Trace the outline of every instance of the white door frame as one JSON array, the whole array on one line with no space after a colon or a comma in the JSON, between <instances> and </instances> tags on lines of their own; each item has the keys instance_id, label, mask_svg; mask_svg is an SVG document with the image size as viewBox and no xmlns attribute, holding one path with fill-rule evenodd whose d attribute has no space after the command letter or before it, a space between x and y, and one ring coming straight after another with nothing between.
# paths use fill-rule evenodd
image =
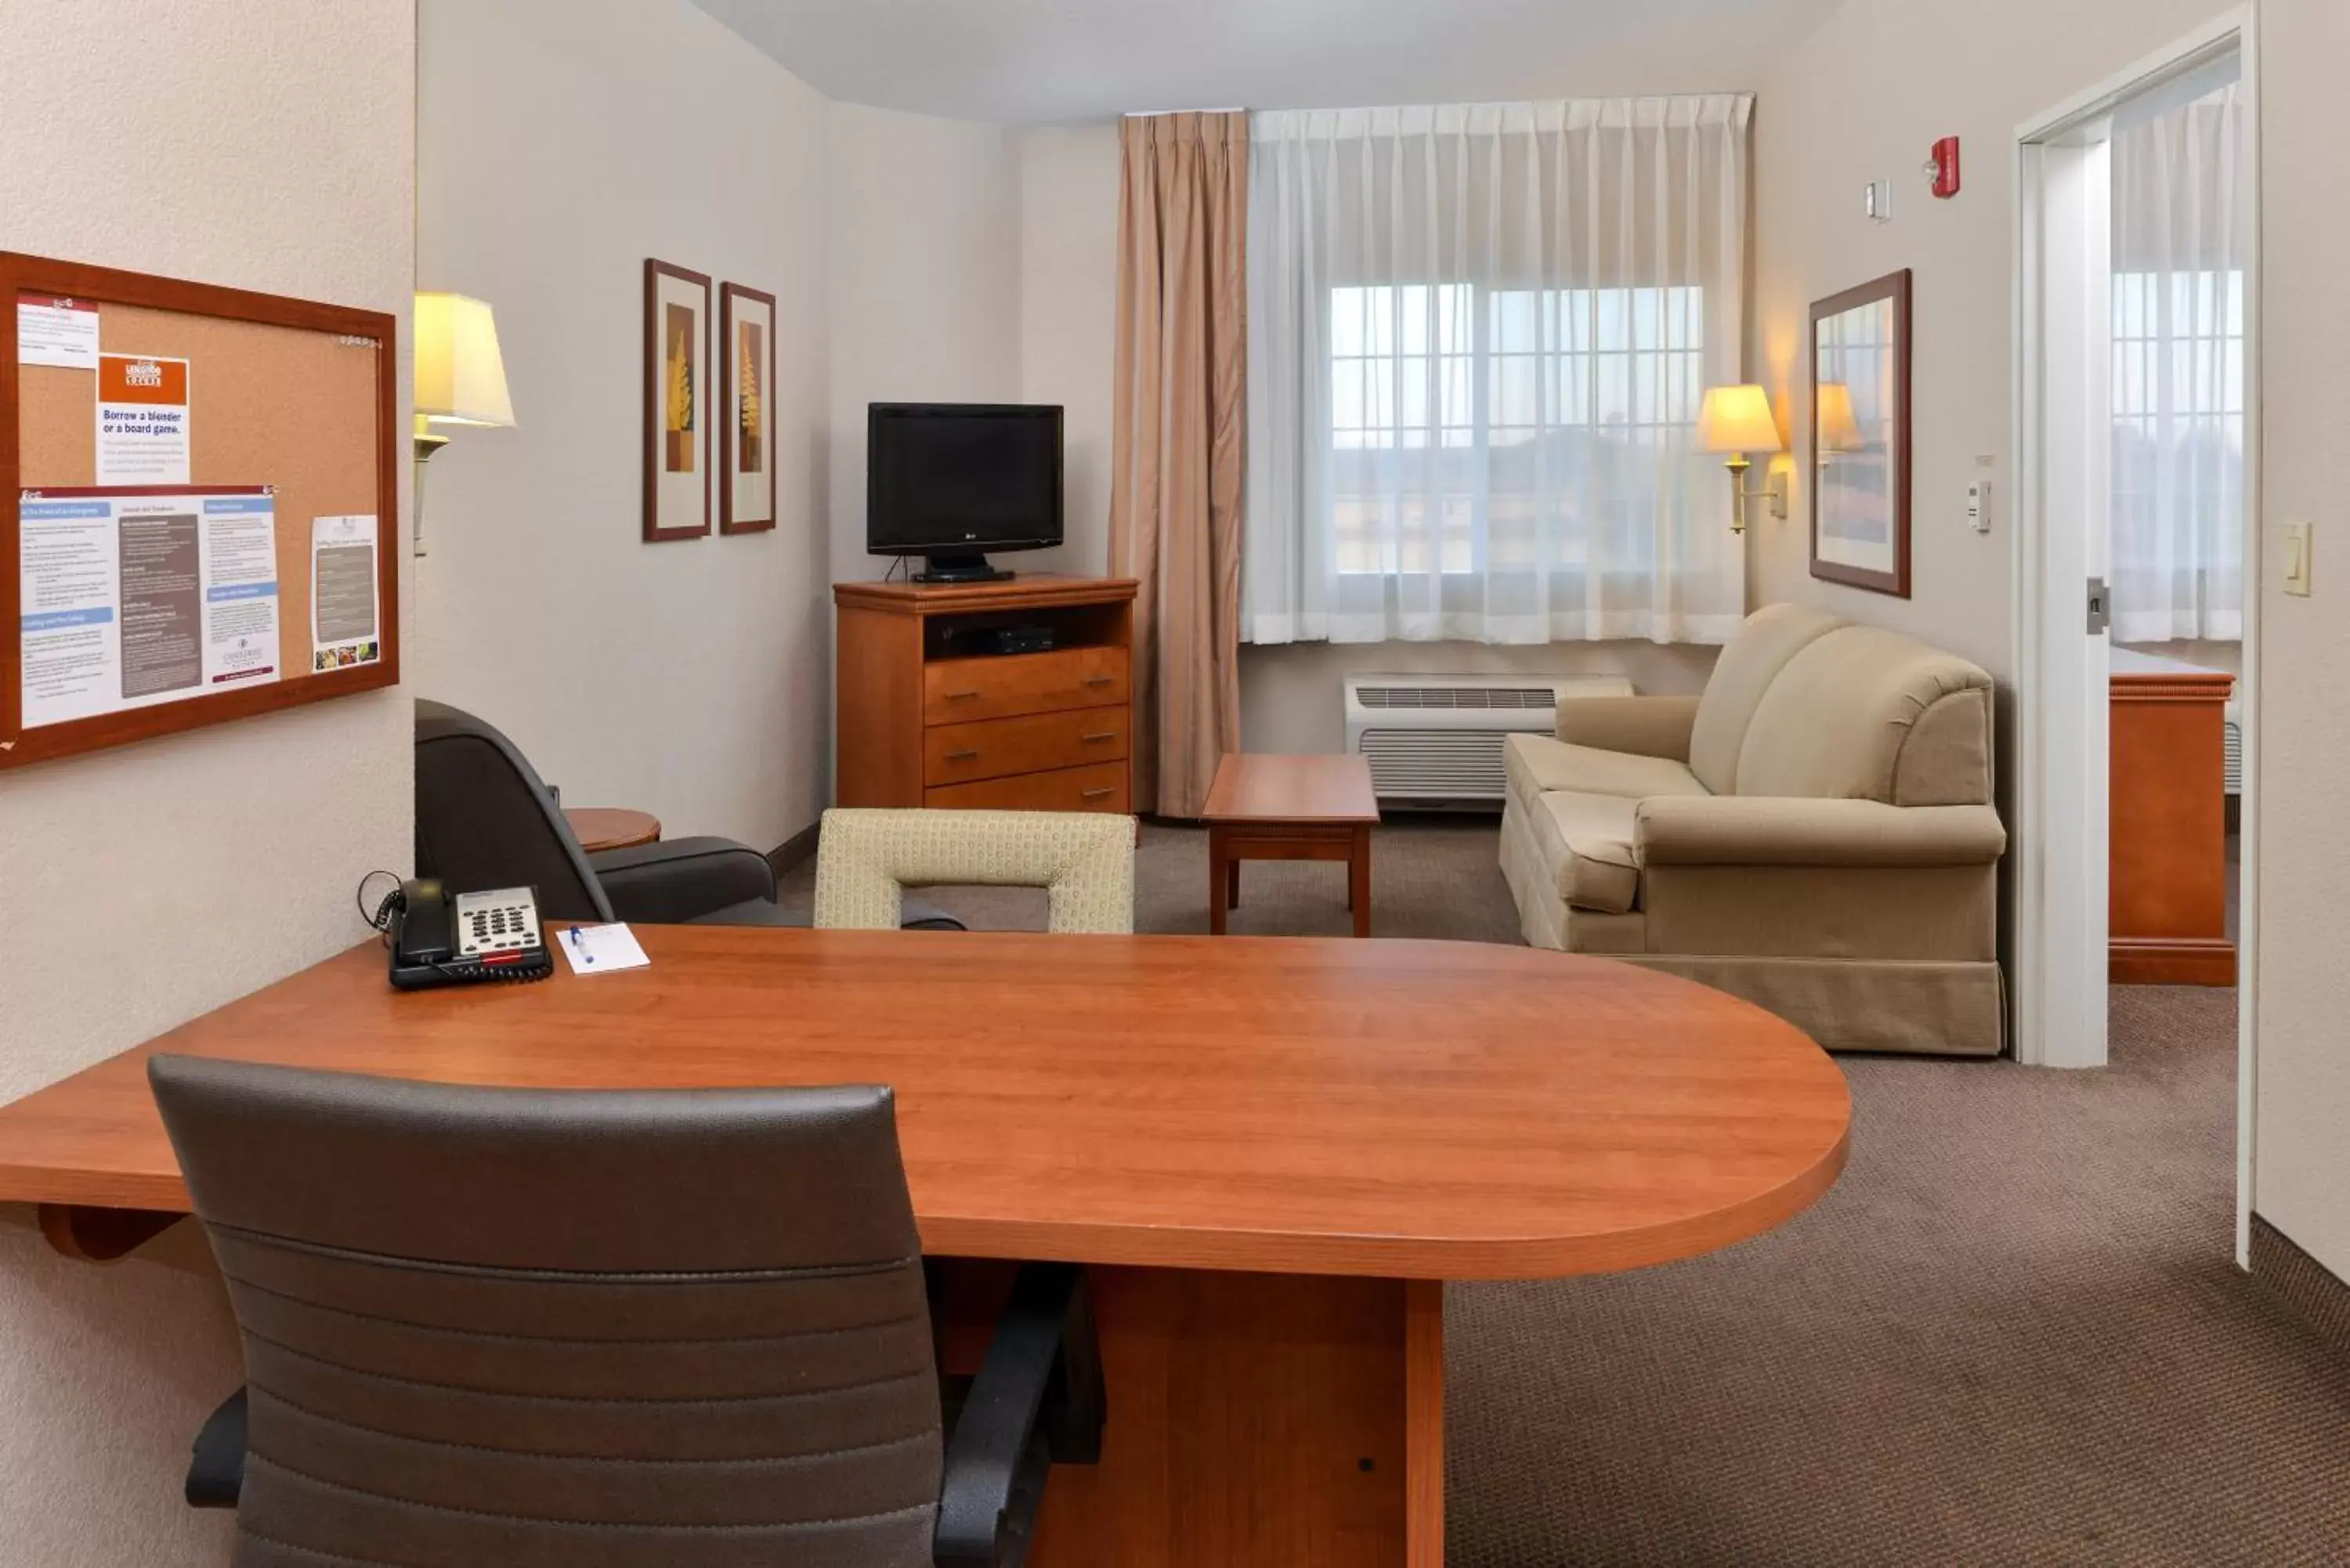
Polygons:
<instances>
[{"instance_id":1,"label":"white door frame","mask_svg":"<svg viewBox=\"0 0 2350 1568\"><path fill-rule=\"evenodd\" d=\"M2046 194L2067 176L2061 143L2123 101L2232 50L2238 53L2251 141L2244 372L2246 462L2243 672L2240 695L2243 725L2239 952L2238 1254L2245 1256L2252 1182L2252 1106L2256 1085L2262 556L2261 199L2259 0L2250 0L2154 55L2022 124L2016 132L2014 319L2015 522L2010 546L2018 601L2013 625L2017 693L2015 1039L2018 1060L2044 1066L2087 1067L2105 1064L2105 832L2095 830L2095 855L2079 853L2064 825L2106 821L2104 746L2086 747L2083 729L2103 730L2103 690L2086 691L2084 663L2051 640L2068 625L2086 642L2079 580L2057 581L2051 568L2085 552L2053 539L2049 524L2057 492L2084 483L2080 434L2050 428L2052 389L2075 393L2083 372L2077 338L2044 321L2041 286L2047 265L2087 265L2085 236L2046 231ZM2102 646L2088 662L2103 667Z\"/></svg>"},{"instance_id":2,"label":"white door frame","mask_svg":"<svg viewBox=\"0 0 2350 1568\"><path fill-rule=\"evenodd\" d=\"M2108 501L2111 420L2106 302L2110 277L2109 167L2100 112L2090 111L2018 146L2019 211L2017 523L2010 547L2017 554L2018 782L2017 1057L2034 1065L2085 1067L2105 1064L2106 1034L2108 640L2086 632L2085 580L2106 575L2102 527L2080 527L2071 520L2099 514Z\"/></svg>"}]
</instances>

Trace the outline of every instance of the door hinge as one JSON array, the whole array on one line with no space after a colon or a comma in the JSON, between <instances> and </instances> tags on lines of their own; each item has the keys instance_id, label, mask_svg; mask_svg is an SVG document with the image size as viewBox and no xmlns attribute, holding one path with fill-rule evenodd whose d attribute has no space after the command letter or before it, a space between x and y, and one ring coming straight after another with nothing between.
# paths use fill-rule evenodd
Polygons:
<instances>
[{"instance_id":1,"label":"door hinge","mask_svg":"<svg viewBox=\"0 0 2350 1568\"><path fill-rule=\"evenodd\" d=\"M2086 630L2089 635L2100 635L2109 630L2111 618L2109 595L2106 580L2101 577L2090 577L2086 585Z\"/></svg>"}]
</instances>

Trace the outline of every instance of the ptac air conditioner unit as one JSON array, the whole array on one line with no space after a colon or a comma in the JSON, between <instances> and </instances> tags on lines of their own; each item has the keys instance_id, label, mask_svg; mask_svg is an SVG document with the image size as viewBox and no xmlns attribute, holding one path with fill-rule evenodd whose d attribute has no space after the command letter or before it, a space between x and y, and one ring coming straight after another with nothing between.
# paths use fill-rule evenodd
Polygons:
<instances>
[{"instance_id":1,"label":"ptac air conditioner unit","mask_svg":"<svg viewBox=\"0 0 2350 1568\"><path fill-rule=\"evenodd\" d=\"M1519 675L1365 675L1346 678L1345 699L1347 750L1368 759L1377 796L1392 805L1431 808L1499 806L1505 797L1503 747L1505 735L1513 732L1554 732L1558 702L1583 698L1632 695L1632 687L1623 677L1533 677Z\"/></svg>"}]
</instances>

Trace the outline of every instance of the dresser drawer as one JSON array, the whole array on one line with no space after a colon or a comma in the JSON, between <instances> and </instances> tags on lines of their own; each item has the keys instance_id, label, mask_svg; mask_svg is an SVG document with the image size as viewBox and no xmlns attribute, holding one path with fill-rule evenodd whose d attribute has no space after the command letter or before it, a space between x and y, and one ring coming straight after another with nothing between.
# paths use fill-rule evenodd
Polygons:
<instances>
[{"instance_id":1,"label":"dresser drawer","mask_svg":"<svg viewBox=\"0 0 2350 1568\"><path fill-rule=\"evenodd\" d=\"M1128 764L1122 761L930 788L925 791L925 805L930 808L1128 812Z\"/></svg>"},{"instance_id":2,"label":"dresser drawer","mask_svg":"<svg viewBox=\"0 0 2350 1568\"><path fill-rule=\"evenodd\" d=\"M1041 653L931 661L924 666L925 723L932 725L1126 703L1128 698L1127 649L1118 647L1095 646L1058 649Z\"/></svg>"},{"instance_id":3,"label":"dresser drawer","mask_svg":"<svg viewBox=\"0 0 2350 1568\"><path fill-rule=\"evenodd\" d=\"M1118 706L933 726L925 731L925 784L933 786L1119 760L1128 756L1129 709Z\"/></svg>"}]
</instances>

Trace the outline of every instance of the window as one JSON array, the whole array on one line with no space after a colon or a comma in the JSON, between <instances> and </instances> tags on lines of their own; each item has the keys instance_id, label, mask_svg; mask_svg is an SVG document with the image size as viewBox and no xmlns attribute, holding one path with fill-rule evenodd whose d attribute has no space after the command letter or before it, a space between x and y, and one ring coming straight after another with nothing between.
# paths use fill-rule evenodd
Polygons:
<instances>
[{"instance_id":1,"label":"window","mask_svg":"<svg viewBox=\"0 0 2350 1568\"><path fill-rule=\"evenodd\" d=\"M2110 464L2108 499L2113 628L2116 641L2144 644L2184 639L2236 640L2242 637L2245 537L2245 258L2251 240L2250 124L2238 83L2230 79L2189 101L2118 116L2107 151L2110 192Z\"/></svg>"},{"instance_id":2,"label":"window","mask_svg":"<svg viewBox=\"0 0 2350 1568\"><path fill-rule=\"evenodd\" d=\"M1749 98L1717 96L1279 111L1252 117L1248 249L1248 401L1240 635L1252 643L1461 639L1500 644L1624 638L1718 642L1734 631L1744 611L1744 548L1729 526L1731 496L1720 462L1696 451L1695 424L1706 386L1741 380Z\"/></svg>"},{"instance_id":3,"label":"window","mask_svg":"<svg viewBox=\"0 0 2350 1568\"><path fill-rule=\"evenodd\" d=\"M2137 443L2156 444L2169 428L2183 424L2230 462L2241 460L2244 410L2244 277L2241 270L2178 272L2125 272L2112 278L2113 408L2119 459ZM2116 477L2137 470L2116 463ZM2117 504L2127 493L2116 483Z\"/></svg>"},{"instance_id":4,"label":"window","mask_svg":"<svg viewBox=\"0 0 2350 1568\"><path fill-rule=\"evenodd\" d=\"M1704 291L1696 286L1606 289L1489 289L1452 284L1339 287L1330 292L1329 356L1333 525L1340 573L1465 572L1588 563L1594 534L1631 521L1617 514L1653 493L1647 481L1669 447L1692 434L1703 395ZM1600 485L1598 516L1586 515L1587 490L1541 484L1543 467L1584 469L1597 461L1622 472L1618 483Z\"/></svg>"},{"instance_id":5,"label":"window","mask_svg":"<svg viewBox=\"0 0 2350 1568\"><path fill-rule=\"evenodd\" d=\"M2244 485L2244 275L2240 269L2119 272L2112 277L2112 381L2111 534L2117 629L2126 637L2150 641L2195 635L2241 636L2241 500Z\"/></svg>"}]
</instances>

